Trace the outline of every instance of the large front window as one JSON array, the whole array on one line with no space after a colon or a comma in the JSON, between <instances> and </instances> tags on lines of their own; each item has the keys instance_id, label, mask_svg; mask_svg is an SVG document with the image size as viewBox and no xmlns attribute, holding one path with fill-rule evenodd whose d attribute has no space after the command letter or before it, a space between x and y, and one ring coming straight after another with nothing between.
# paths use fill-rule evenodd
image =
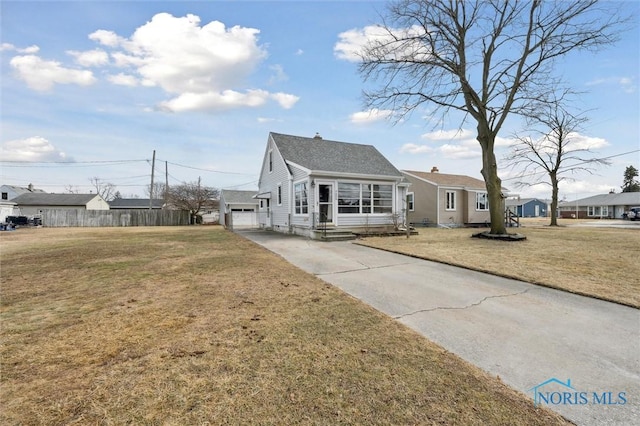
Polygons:
<instances>
[{"instance_id":1,"label":"large front window","mask_svg":"<svg viewBox=\"0 0 640 426\"><path fill-rule=\"evenodd\" d=\"M377 214L392 213L393 197L393 185L346 183L340 182L338 185L338 213L345 214L368 214L372 213Z\"/></svg>"},{"instance_id":2,"label":"large front window","mask_svg":"<svg viewBox=\"0 0 640 426\"><path fill-rule=\"evenodd\" d=\"M607 216L608 216L608 206L588 206L588 216L600 217Z\"/></svg>"},{"instance_id":3,"label":"large front window","mask_svg":"<svg viewBox=\"0 0 640 426\"><path fill-rule=\"evenodd\" d=\"M302 182L294 185L294 189L295 201L295 214L308 214L308 201L307 182Z\"/></svg>"}]
</instances>

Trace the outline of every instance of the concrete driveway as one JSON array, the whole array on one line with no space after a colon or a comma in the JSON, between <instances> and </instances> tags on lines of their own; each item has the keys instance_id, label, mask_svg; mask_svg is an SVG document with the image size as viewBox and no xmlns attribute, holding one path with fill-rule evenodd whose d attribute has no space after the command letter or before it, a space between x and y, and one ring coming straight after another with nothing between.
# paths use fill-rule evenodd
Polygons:
<instances>
[{"instance_id":1,"label":"concrete driveway","mask_svg":"<svg viewBox=\"0 0 640 426\"><path fill-rule=\"evenodd\" d=\"M394 318L464 359L493 375L499 376L504 382L539 402L580 425L621 425L640 424L640 310L517 281L382 251L347 242L326 243L267 231L239 231L241 235L282 256L291 263L348 293Z\"/></svg>"}]
</instances>

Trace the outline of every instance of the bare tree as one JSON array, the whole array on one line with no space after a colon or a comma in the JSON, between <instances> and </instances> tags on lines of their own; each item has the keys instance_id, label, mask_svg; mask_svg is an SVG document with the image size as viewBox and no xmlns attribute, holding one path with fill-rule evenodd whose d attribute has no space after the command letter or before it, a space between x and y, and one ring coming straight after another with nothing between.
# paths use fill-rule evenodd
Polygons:
<instances>
[{"instance_id":1,"label":"bare tree","mask_svg":"<svg viewBox=\"0 0 640 426\"><path fill-rule=\"evenodd\" d=\"M145 195L149 196L149 198L160 199L164 199L166 195L165 190L165 184L161 182L154 182L153 187L153 191L150 190L151 186L149 185L144 188ZM151 192L153 192L153 197L151 196Z\"/></svg>"},{"instance_id":2,"label":"bare tree","mask_svg":"<svg viewBox=\"0 0 640 426\"><path fill-rule=\"evenodd\" d=\"M89 179L91 183L95 189L97 194L101 196L105 201L111 201L116 191L116 186L111 183L102 181L99 177L94 177Z\"/></svg>"},{"instance_id":3,"label":"bare tree","mask_svg":"<svg viewBox=\"0 0 640 426\"><path fill-rule=\"evenodd\" d=\"M476 124L478 141L482 149L482 171L488 193L491 221L491 234L507 234L503 216L503 198L494 147L496 137L503 127L508 115L526 113L532 100L545 101L562 82L552 74L555 60L575 50L594 49L613 43L624 20L613 10L611 1L601 6L597 0L574 1L462 0L401 0L389 5L381 30L384 35L373 39L360 51L361 61L359 70L365 81L381 82L380 88L364 93L366 107L394 109L397 121L425 103L444 114L452 110L461 111Z\"/></svg>"},{"instance_id":4,"label":"bare tree","mask_svg":"<svg viewBox=\"0 0 640 426\"><path fill-rule=\"evenodd\" d=\"M199 177L197 182L192 182L175 185L170 186L167 192L168 199L168 203L172 208L189 211L192 218L192 224L199 212L202 211L203 207L209 204L220 195L218 188L202 186Z\"/></svg>"},{"instance_id":5,"label":"bare tree","mask_svg":"<svg viewBox=\"0 0 640 426\"><path fill-rule=\"evenodd\" d=\"M573 179L566 175L582 172L593 173L596 165L606 165L610 163L605 159L593 158L591 148L578 133L582 125L589 119L584 116L571 114L562 107L560 99L554 103L543 103L538 105L526 122L531 135L516 137L517 141L511 148L510 152L506 157L508 164L519 171L517 186L529 186L541 183L551 186L552 191L551 214L550 226L557 226L558 185L561 181Z\"/></svg>"},{"instance_id":6,"label":"bare tree","mask_svg":"<svg viewBox=\"0 0 640 426\"><path fill-rule=\"evenodd\" d=\"M80 192L79 188L77 186L71 185L66 185L65 188L65 193L74 194L79 194Z\"/></svg>"}]
</instances>

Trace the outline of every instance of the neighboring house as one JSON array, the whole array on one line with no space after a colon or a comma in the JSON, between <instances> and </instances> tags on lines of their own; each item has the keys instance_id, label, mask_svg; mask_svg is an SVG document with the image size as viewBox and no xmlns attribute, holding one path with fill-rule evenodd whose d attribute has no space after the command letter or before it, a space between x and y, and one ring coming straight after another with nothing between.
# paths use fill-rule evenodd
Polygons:
<instances>
[{"instance_id":1,"label":"neighboring house","mask_svg":"<svg viewBox=\"0 0 640 426\"><path fill-rule=\"evenodd\" d=\"M518 199L509 199L505 200L506 208L512 212L517 216L522 218L529 217L546 217L548 212L548 204L545 200L541 200L536 198L522 198Z\"/></svg>"},{"instance_id":2,"label":"neighboring house","mask_svg":"<svg viewBox=\"0 0 640 426\"><path fill-rule=\"evenodd\" d=\"M150 199L136 198L117 198L108 202L110 209L124 209L131 210L150 209L150 205L151 203L151 209L162 209L164 206L164 200L160 199L154 199L150 204Z\"/></svg>"},{"instance_id":3,"label":"neighboring house","mask_svg":"<svg viewBox=\"0 0 640 426\"><path fill-rule=\"evenodd\" d=\"M317 134L312 138L270 133L268 139L260 174L258 195L260 226L282 232L300 234L315 238L319 236L318 229L325 229L350 231L359 230L367 231L376 227L389 228L397 224L404 211L404 201L408 184L399 171L373 146L325 140Z\"/></svg>"},{"instance_id":4,"label":"neighboring house","mask_svg":"<svg viewBox=\"0 0 640 426\"><path fill-rule=\"evenodd\" d=\"M12 201L8 201L0 200L0 223L5 223L6 221L6 217L9 216L13 216L15 215L14 210L16 204Z\"/></svg>"},{"instance_id":5,"label":"neighboring house","mask_svg":"<svg viewBox=\"0 0 640 426\"><path fill-rule=\"evenodd\" d=\"M597 195L569 202L565 202L559 203L558 210L558 217L565 218L623 218L623 214L633 207L640 206L640 192L629 192L625 193L613 193Z\"/></svg>"},{"instance_id":6,"label":"neighboring house","mask_svg":"<svg viewBox=\"0 0 640 426\"><path fill-rule=\"evenodd\" d=\"M490 223L489 205L485 182L482 180L463 175L458 175L439 173L438 167L433 167L430 172L403 170L402 173L411 184L408 195L409 201L409 211L408 215L410 223L431 226L460 226L485 224Z\"/></svg>"},{"instance_id":7,"label":"neighboring house","mask_svg":"<svg viewBox=\"0 0 640 426\"><path fill-rule=\"evenodd\" d=\"M4 185L0 186L0 201L10 201L20 195L27 193L46 193L43 190L34 188L33 184L29 184L28 187L22 187L10 185Z\"/></svg>"},{"instance_id":8,"label":"neighboring house","mask_svg":"<svg viewBox=\"0 0 640 426\"><path fill-rule=\"evenodd\" d=\"M257 193L256 191L236 190L222 190L220 194L220 207L221 211L220 218L220 224L229 227L257 227L258 223L257 213L259 204L258 200L254 198Z\"/></svg>"},{"instance_id":9,"label":"neighboring house","mask_svg":"<svg viewBox=\"0 0 640 426\"><path fill-rule=\"evenodd\" d=\"M16 207L19 211L20 215L29 216L37 216L41 214L43 210L49 209L66 210L109 210L109 205L103 198L96 194L60 194L38 193L25 193L11 200L16 203Z\"/></svg>"}]
</instances>

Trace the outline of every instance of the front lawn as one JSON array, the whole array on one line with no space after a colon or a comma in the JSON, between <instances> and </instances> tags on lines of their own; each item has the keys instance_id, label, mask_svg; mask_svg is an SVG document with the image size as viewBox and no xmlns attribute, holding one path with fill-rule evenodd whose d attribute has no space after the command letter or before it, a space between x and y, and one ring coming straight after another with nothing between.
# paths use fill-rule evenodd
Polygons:
<instances>
[{"instance_id":1,"label":"front lawn","mask_svg":"<svg viewBox=\"0 0 640 426\"><path fill-rule=\"evenodd\" d=\"M216 227L151 228L25 229L1 234L1 354L0 423L4 425L75 424L320 424L443 424L546 425L566 423L561 417L545 409L534 408L531 398L517 392L393 320L243 238Z\"/></svg>"},{"instance_id":2,"label":"front lawn","mask_svg":"<svg viewBox=\"0 0 640 426\"><path fill-rule=\"evenodd\" d=\"M640 247L640 230L634 229L560 227L541 226L538 222L530 221L528 227L525 220L525 226L510 231L527 235L526 241L508 242L471 238L472 234L483 230L468 229L418 228L419 236L386 238L367 238L359 243L369 246L393 251L418 257L509 277L640 308L640 263L637 258Z\"/></svg>"}]
</instances>

